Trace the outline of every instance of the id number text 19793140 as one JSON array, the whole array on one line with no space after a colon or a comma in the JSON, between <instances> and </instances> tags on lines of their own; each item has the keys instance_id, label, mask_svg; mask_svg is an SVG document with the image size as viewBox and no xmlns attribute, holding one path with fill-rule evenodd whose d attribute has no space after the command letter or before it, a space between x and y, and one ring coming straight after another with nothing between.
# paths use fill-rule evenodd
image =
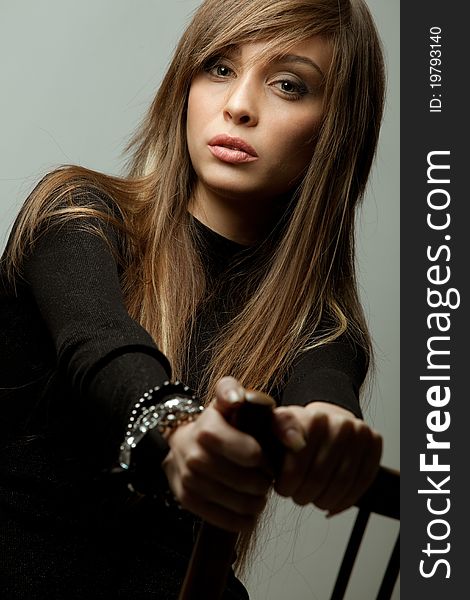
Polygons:
<instances>
[{"instance_id":1,"label":"id number text 19793140","mask_svg":"<svg viewBox=\"0 0 470 600\"><path fill-rule=\"evenodd\" d=\"M434 113L438 113L442 112L442 55L442 46L441 42L442 38L442 32L441 28L437 26L433 26L429 30L429 83L432 93L429 103L429 112Z\"/></svg>"}]
</instances>

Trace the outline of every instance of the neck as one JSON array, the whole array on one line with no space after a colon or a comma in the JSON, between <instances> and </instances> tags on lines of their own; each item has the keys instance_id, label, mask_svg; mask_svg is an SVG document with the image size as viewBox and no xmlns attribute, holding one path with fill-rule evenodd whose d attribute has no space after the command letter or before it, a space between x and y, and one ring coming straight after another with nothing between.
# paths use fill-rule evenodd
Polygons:
<instances>
[{"instance_id":1,"label":"neck","mask_svg":"<svg viewBox=\"0 0 470 600\"><path fill-rule=\"evenodd\" d=\"M232 198L220 195L210 190L203 189L197 184L189 205L189 211L193 216L215 232L237 243L248 246L254 245L267 236L276 223L281 213L284 204L279 199L247 198Z\"/></svg>"}]
</instances>

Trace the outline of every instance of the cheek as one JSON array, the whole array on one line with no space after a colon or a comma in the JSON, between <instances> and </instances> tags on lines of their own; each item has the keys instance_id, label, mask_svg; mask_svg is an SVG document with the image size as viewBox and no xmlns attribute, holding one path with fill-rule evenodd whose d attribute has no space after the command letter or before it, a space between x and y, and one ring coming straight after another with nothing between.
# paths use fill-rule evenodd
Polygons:
<instances>
[{"instance_id":1,"label":"cheek","mask_svg":"<svg viewBox=\"0 0 470 600\"><path fill-rule=\"evenodd\" d=\"M188 143L192 142L191 141L191 137L193 133L195 128L195 124L197 121L196 108L197 104L195 101L195 94L191 88L188 99L187 110L186 127L188 139Z\"/></svg>"},{"instance_id":2,"label":"cheek","mask_svg":"<svg viewBox=\"0 0 470 600\"><path fill-rule=\"evenodd\" d=\"M318 130L319 130L320 118L315 119L309 118L292 122L279 137L282 144L281 148L283 156L292 169L297 169L302 170L310 161L315 148Z\"/></svg>"},{"instance_id":3,"label":"cheek","mask_svg":"<svg viewBox=\"0 0 470 600\"><path fill-rule=\"evenodd\" d=\"M200 133L202 128L207 120L205 111L206 101L198 83L193 83L189 92L187 108L187 123L186 128L189 142L189 137Z\"/></svg>"}]
</instances>

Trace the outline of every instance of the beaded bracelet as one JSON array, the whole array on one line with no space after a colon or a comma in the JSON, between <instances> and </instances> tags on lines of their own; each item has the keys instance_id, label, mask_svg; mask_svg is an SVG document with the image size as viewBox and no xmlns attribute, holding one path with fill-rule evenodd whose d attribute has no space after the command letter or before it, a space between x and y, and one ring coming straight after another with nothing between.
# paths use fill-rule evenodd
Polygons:
<instances>
[{"instance_id":1,"label":"beaded bracelet","mask_svg":"<svg viewBox=\"0 0 470 600\"><path fill-rule=\"evenodd\" d=\"M157 386L144 393L132 409L124 440L120 447L119 464L122 469L129 470L131 463L131 452L141 440L149 430L156 428L161 433L168 429L172 429L187 421L195 419L205 408L187 386L178 381L173 382L165 381L161 386Z\"/></svg>"}]
</instances>

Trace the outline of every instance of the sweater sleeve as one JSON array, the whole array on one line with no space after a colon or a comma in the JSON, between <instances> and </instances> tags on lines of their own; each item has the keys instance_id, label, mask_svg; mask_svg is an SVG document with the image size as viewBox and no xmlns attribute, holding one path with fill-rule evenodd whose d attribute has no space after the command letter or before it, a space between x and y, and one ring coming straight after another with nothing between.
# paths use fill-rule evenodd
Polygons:
<instances>
[{"instance_id":1,"label":"sweater sleeve","mask_svg":"<svg viewBox=\"0 0 470 600\"><path fill-rule=\"evenodd\" d=\"M358 346L343 334L336 340L307 351L301 355L295 364L281 396L281 403L287 405L291 404L304 405L314 401L322 401L332 403L351 411L356 417L362 418L362 413L359 402L359 391L367 372L367 360L363 349Z\"/></svg>"},{"instance_id":2,"label":"sweater sleeve","mask_svg":"<svg viewBox=\"0 0 470 600\"><path fill-rule=\"evenodd\" d=\"M92 415L95 430L106 432L102 439L116 452L124 434L130 408L144 392L171 377L170 363L160 351L146 330L130 317L124 304L115 256L117 252L117 240L115 232L111 226L95 218L69 220L65 225L53 226L39 238L25 264L24 274L39 310L55 346L58 371L72 387L81 404L78 408L79 415ZM109 210L100 198L96 197L97 209ZM100 228L105 237L97 234L93 229ZM95 198L87 197L87 202L94 202Z\"/></svg>"}]
</instances>

